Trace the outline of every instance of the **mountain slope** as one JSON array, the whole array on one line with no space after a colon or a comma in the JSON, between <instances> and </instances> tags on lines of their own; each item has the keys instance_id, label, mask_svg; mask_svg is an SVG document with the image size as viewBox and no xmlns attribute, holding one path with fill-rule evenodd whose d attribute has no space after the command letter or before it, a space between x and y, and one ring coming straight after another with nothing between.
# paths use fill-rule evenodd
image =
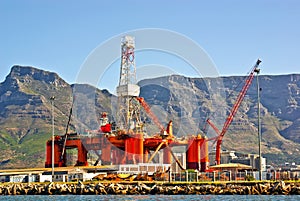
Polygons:
<instances>
[{"instance_id":1,"label":"mountain slope","mask_svg":"<svg viewBox=\"0 0 300 201\"><path fill-rule=\"evenodd\" d=\"M0 157L0 168L40 167L44 166L45 158L45 144L52 134L52 115L50 97L55 96L54 104L55 134L64 135L71 107L74 109L69 129L70 131L85 132L89 130L98 129L98 119L101 112L106 111L114 116L116 107L116 98L106 90L100 90L92 86L81 84L69 85L55 73L41 70L33 67L13 66L10 73L0 85L0 148L3 153ZM166 125L169 120L173 120L175 136L184 136L201 133L206 133L209 138L217 135L205 122L208 117L220 130L243 84L244 76L238 76L211 78L189 78L177 75L139 81L141 92L140 96L144 97L162 123ZM291 75L267 76L263 75L259 77L261 90L262 151L269 163L282 163L286 161L300 163L300 155L299 151L300 143L300 114L299 110L300 92L300 75L294 74ZM256 85L254 80L245 97L234 120L224 138L222 148L247 153L258 153L257 140L257 94ZM150 124L147 129L149 134L159 131L148 118ZM210 146L211 151L214 146Z\"/></svg>"},{"instance_id":2,"label":"mountain slope","mask_svg":"<svg viewBox=\"0 0 300 201\"><path fill-rule=\"evenodd\" d=\"M241 76L224 77L216 78L188 78L175 75L173 76L144 80L139 83L142 87L141 94L149 103L153 108L158 107L162 108L164 112L162 116L160 111L156 114L165 124L167 119L175 119L174 128L176 135L181 135L201 133L206 132L204 128L209 128L207 132L208 137L216 136L215 132L204 122L209 117L221 131L225 120L234 103L237 96L243 85L245 77ZM299 117L300 79L300 75L292 74L294 75L267 76L260 76L259 79L261 90L261 110L263 155L268 157L269 162L279 163L283 163L283 160L300 163L299 140L300 136L299 129ZM257 94L256 81L254 80L249 89L230 127L223 140L223 149L234 150L247 153L258 153L257 118ZM211 146L211 150L215 147Z\"/></svg>"},{"instance_id":3,"label":"mountain slope","mask_svg":"<svg viewBox=\"0 0 300 201\"><path fill-rule=\"evenodd\" d=\"M86 85L69 85L55 73L45 71L31 67L13 66L10 73L4 82L0 84L0 148L3 154L0 157L0 166L3 168L26 167L43 167L45 160L45 144L52 134L52 115L50 97L55 95L54 106L55 134L64 134L73 100L73 90L77 90L78 99L84 101L86 106L88 93L92 91L94 96L93 100L98 99L105 103L105 98L110 99L110 95L106 97L107 91L103 92L93 87ZM94 106L97 111L103 110L100 105ZM73 122L80 122L73 116L72 118ZM77 126L71 125L70 129L75 130ZM81 88L91 90L86 90L80 91ZM90 121L88 117L86 121Z\"/></svg>"}]
</instances>

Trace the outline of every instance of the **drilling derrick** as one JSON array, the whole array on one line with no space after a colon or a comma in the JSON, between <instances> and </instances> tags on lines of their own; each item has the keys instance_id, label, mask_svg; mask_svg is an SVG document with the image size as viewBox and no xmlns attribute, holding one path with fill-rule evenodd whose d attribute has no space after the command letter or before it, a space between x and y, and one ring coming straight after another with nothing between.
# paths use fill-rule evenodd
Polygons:
<instances>
[{"instance_id":1,"label":"drilling derrick","mask_svg":"<svg viewBox=\"0 0 300 201\"><path fill-rule=\"evenodd\" d=\"M134 52L135 46L134 37L130 36L124 36L121 41L121 62L119 84L117 90L118 102L117 119L118 125L120 130L127 132L132 131L137 132L137 129L141 127L140 114L140 106L138 102L135 98L139 96L140 91L140 87L136 83L136 67L135 63Z\"/></svg>"},{"instance_id":2,"label":"drilling derrick","mask_svg":"<svg viewBox=\"0 0 300 201\"><path fill-rule=\"evenodd\" d=\"M118 98L117 119L118 124L120 133L124 136L125 140L125 156L126 160L121 163L143 163L143 155L144 151L143 140L142 124L140 114L140 105L137 99L136 99L139 95L140 91L140 87L136 83L136 69L134 53L135 46L134 37L128 36L124 36L121 41L121 60L120 73L119 84L117 88L117 94Z\"/></svg>"}]
</instances>

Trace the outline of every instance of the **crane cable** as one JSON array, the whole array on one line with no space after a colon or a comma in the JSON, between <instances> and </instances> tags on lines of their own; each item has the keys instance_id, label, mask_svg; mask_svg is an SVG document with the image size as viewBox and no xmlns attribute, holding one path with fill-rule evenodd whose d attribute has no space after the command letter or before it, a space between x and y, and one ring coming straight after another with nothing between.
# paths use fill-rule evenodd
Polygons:
<instances>
[{"instance_id":1,"label":"crane cable","mask_svg":"<svg viewBox=\"0 0 300 201\"><path fill-rule=\"evenodd\" d=\"M73 108L74 103L75 99L75 96L73 96L73 99L69 114L68 123L67 121L66 129L64 137L64 142L62 151L60 159L60 161L62 161L64 156L67 139L69 126L71 120Z\"/></svg>"}]
</instances>

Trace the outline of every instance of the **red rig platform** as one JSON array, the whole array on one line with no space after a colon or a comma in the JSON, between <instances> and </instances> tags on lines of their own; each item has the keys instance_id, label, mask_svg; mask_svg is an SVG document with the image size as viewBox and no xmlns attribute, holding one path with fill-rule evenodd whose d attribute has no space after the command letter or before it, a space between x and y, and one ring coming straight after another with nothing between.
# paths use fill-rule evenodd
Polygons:
<instances>
[{"instance_id":1,"label":"red rig platform","mask_svg":"<svg viewBox=\"0 0 300 201\"><path fill-rule=\"evenodd\" d=\"M137 133L131 130L127 133L123 131L112 131L111 126L105 113L100 120L101 124L99 131L95 131L89 135L82 135L75 133L67 134L63 136L55 136L54 141L54 167L63 167L67 166L67 154L66 150L71 149L77 149L77 160L75 166L88 166L88 152L93 151L98 154L98 159L94 165L97 165L100 160L102 165L134 164L151 162L155 155L162 149L163 155L163 164L172 164L172 159L184 170L183 166L172 151L172 147L181 146L186 146L186 169L195 169L201 171L206 171L209 163L208 156L208 141L199 135L197 136L191 136L186 139L178 139L173 135L172 128L172 121L169 122L165 134L160 134L145 138L143 133ZM45 167L52 167L52 141L51 139L46 142L46 158Z\"/></svg>"}]
</instances>

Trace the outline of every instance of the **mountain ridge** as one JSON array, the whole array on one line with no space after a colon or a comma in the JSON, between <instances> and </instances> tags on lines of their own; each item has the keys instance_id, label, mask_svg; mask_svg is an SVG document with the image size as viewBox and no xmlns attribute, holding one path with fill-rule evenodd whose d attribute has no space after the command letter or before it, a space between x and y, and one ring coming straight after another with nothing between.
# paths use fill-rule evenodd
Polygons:
<instances>
[{"instance_id":1,"label":"mountain ridge","mask_svg":"<svg viewBox=\"0 0 300 201\"><path fill-rule=\"evenodd\" d=\"M114 115L115 111L116 97L108 92L86 84L69 84L55 73L28 66L15 65L0 86L0 149L4 153L0 158L0 168L27 167L40 167L44 165L45 155L45 144L51 135L51 106L50 97L55 96L54 106L55 124L55 133L63 136L72 104L75 104L70 127L70 131L83 131L87 129L97 129L99 113L105 111ZM204 133L205 119L210 115L216 125L221 128L240 88L245 76L225 76L214 78L191 78L178 75L173 75L143 80L138 83L141 87L140 97L144 97L160 120L164 125L171 119L174 123L174 132L178 137L188 134ZM259 75L259 81L262 89L261 95L263 154L270 163L279 163L288 160L299 163L300 127L300 74L290 74L286 75ZM256 153L257 135L257 91L254 79L233 122L224 138L222 148L243 152ZM150 133L156 132L155 126L150 126ZM216 136L210 128L207 135Z\"/></svg>"}]
</instances>

